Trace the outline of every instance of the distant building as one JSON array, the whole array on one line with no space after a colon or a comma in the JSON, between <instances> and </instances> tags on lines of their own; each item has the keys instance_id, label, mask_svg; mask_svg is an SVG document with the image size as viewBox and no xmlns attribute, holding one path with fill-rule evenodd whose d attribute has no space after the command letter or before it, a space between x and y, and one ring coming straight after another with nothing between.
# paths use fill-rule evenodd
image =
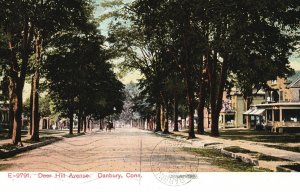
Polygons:
<instances>
[{"instance_id":1,"label":"distant building","mask_svg":"<svg viewBox=\"0 0 300 192\"><path fill-rule=\"evenodd\" d=\"M268 82L268 85L274 90L268 91L266 93L267 102L300 102L300 71L296 71L295 75L292 76L287 78L277 78L276 80L272 80Z\"/></svg>"},{"instance_id":2,"label":"distant building","mask_svg":"<svg viewBox=\"0 0 300 192\"><path fill-rule=\"evenodd\" d=\"M246 101L244 100L243 96L238 90L234 89L233 89L230 94L226 96L224 92L223 101L223 107L220 114L220 121L219 119L220 124L220 128L233 128L246 127L246 121L243 114L247 109ZM265 101L265 92L263 91L258 91L257 93L252 96L252 104L260 104Z\"/></svg>"},{"instance_id":3,"label":"distant building","mask_svg":"<svg viewBox=\"0 0 300 192\"><path fill-rule=\"evenodd\" d=\"M3 103L0 103L0 130L6 128L8 128L9 120L9 109L7 105Z\"/></svg>"},{"instance_id":4,"label":"distant building","mask_svg":"<svg viewBox=\"0 0 300 192\"><path fill-rule=\"evenodd\" d=\"M247 128L251 129L264 128L268 129L275 132L282 132L285 130L291 130L295 131L300 129L294 129L296 128L300 128L300 71L297 71L294 75L288 78L278 78L275 80L269 81L268 83L272 90L266 92L266 101L262 104L253 105L250 110L249 110L243 114L246 116L247 124Z\"/></svg>"},{"instance_id":5,"label":"distant building","mask_svg":"<svg viewBox=\"0 0 300 192\"><path fill-rule=\"evenodd\" d=\"M246 120L244 114L244 112L248 110L247 109L246 103L243 97L243 96L237 89L233 88L229 95L225 91L223 94L223 105L220 113L219 122L219 127L222 129L233 128L246 127ZM264 102L265 100L265 92L263 91L258 91L257 93L252 96L252 104L260 104ZM205 108L204 113L204 127L206 128L210 128L211 126L211 120L210 109Z\"/></svg>"}]
</instances>

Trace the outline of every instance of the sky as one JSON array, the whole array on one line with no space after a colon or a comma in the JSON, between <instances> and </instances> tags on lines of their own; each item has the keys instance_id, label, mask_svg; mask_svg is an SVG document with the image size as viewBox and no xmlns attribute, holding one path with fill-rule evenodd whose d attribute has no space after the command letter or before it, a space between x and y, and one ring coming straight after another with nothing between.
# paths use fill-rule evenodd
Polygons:
<instances>
[{"instance_id":1,"label":"sky","mask_svg":"<svg viewBox=\"0 0 300 192\"><path fill-rule=\"evenodd\" d=\"M300 70L300 56L296 57L297 56L294 56L290 58L290 61L291 67L295 69L296 70Z\"/></svg>"}]
</instances>

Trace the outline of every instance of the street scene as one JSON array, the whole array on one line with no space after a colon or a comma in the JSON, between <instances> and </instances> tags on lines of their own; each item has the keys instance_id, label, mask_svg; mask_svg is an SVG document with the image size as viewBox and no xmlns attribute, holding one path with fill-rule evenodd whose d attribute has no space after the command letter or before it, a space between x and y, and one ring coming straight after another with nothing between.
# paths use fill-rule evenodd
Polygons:
<instances>
[{"instance_id":1,"label":"street scene","mask_svg":"<svg viewBox=\"0 0 300 192\"><path fill-rule=\"evenodd\" d=\"M286 135L281 136L276 134L267 136L265 133L257 133L252 136L254 141L251 141L251 137L244 140L241 136L245 130L240 130L224 132L227 135L218 139L207 136L200 136L195 139L188 141L185 136L187 134L183 132L177 132L176 134L166 135L159 133L155 135L152 131L135 128L124 127L108 131L96 130L72 137L68 137L67 130L46 130L41 133L41 144L47 140L54 140L54 142L44 146L38 146L35 150L28 149L24 152L21 151L13 155L5 157L3 151L1 158L1 171L23 171L80 172L102 171L105 172L166 172L228 172L232 171L261 172L284 171L284 168L279 168L279 165L289 164L300 161L299 152L289 150L299 148L299 143L294 143L299 137L289 137ZM273 142L283 138L286 140L285 146L279 145ZM227 138L234 138L237 134L243 139L239 140L232 140ZM24 148L28 148L33 144L29 143L24 143ZM2 140L0 144L4 147L7 140ZM259 141L259 140L267 137L269 141ZM15 151L20 150L16 148Z\"/></svg>"},{"instance_id":2,"label":"street scene","mask_svg":"<svg viewBox=\"0 0 300 192\"><path fill-rule=\"evenodd\" d=\"M220 0L199 1L167 0L156 1L148 0L79 0L73 1L59 0L13 1L0 0L0 172L96 172L100 173L117 172L139 173L152 172L161 181L161 173L242 172L300 172L300 164L300 1L285 1L231 0L227 2Z\"/></svg>"},{"instance_id":3,"label":"street scene","mask_svg":"<svg viewBox=\"0 0 300 192\"><path fill-rule=\"evenodd\" d=\"M33 171L72 172L76 171L89 172L97 172L101 171L106 172L150 172L160 168L163 172L176 171L180 172L189 171L197 171L198 167L202 169L198 171L225 171L224 169L214 166L193 154L183 150L184 146L188 147L188 144L180 143L170 140L167 146L162 138L145 131L132 128L124 128L109 132L99 133L95 132L74 138L69 138L54 144L34 150L30 152L18 155L1 163L2 166L6 167L7 171ZM161 148L168 146L167 150L160 150L155 148L157 144L161 144ZM165 164L169 166L159 166Z\"/></svg>"}]
</instances>

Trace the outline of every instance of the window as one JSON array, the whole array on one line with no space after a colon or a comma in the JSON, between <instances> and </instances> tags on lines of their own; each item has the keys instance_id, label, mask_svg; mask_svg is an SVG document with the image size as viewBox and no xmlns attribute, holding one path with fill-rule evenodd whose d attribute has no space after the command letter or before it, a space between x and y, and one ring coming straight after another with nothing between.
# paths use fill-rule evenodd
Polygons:
<instances>
[{"instance_id":1,"label":"window","mask_svg":"<svg viewBox=\"0 0 300 192\"><path fill-rule=\"evenodd\" d=\"M274 121L280 121L279 112L279 110L274 110Z\"/></svg>"},{"instance_id":2,"label":"window","mask_svg":"<svg viewBox=\"0 0 300 192\"><path fill-rule=\"evenodd\" d=\"M283 112L283 120L286 122L296 122L300 121L300 110L298 109L285 109L281 112Z\"/></svg>"},{"instance_id":3,"label":"window","mask_svg":"<svg viewBox=\"0 0 300 192\"><path fill-rule=\"evenodd\" d=\"M280 101L283 101L283 91L280 91Z\"/></svg>"},{"instance_id":4,"label":"window","mask_svg":"<svg viewBox=\"0 0 300 192\"><path fill-rule=\"evenodd\" d=\"M225 123L232 122L236 121L235 120L235 115L231 115L227 114L225 116Z\"/></svg>"},{"instance_id":5,"label":"window","mask_svg":"<svg viewBox=\"0 0 300 192\"><path fill-rule=\"evenodd\" d=\"M272 110L267 110L267 121L272 121Z\"/></svg>"}]
</instances>

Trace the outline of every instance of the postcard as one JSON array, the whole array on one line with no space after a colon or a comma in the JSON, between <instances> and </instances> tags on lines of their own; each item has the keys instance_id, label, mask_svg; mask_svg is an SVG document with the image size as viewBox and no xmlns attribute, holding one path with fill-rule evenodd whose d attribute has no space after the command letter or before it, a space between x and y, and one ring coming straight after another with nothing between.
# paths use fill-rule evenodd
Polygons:
<instances>
[{"instance_id":1,"label":"postcard","mask_svg":"<svg viewBox=\"0 0 300 192\"><path fill-rule=\"evenodd\" d=\"M51 191L55 190L82 191L186 191L190 190L237 191L284 191L297 189L300 167L300 33L300 1L216 0L197 1L173 0L76 0L72 1L60 0L10 1L0 0L0 179L2 189L13 191Z\"/></svg>"}]
</instances>

